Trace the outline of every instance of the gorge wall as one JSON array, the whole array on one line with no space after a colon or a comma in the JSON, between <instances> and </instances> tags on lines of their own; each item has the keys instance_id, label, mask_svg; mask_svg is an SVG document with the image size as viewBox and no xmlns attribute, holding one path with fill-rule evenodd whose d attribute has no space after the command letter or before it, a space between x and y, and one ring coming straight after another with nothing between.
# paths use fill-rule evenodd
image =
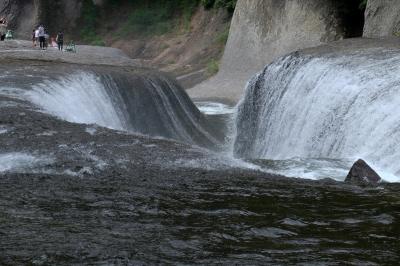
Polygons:
<instances>
[{"instance_id":1,"label":"gorge wall","mask_svg":"<svg viewBox=\"0 0 400 266\"><path fill-rule=\"evenodd\" d=\"M204 3L198 0L178 0L174 1L152 0L129 1L125 0L0 0L0 17L5 16L9 22L9 28L14 31L16 38L21 39L31 39L32 29L40 23L44 24L52 37L60 30L64 31L66 41L73 40L79 44L109 46L123 50L130 57L144 60L151 66L184 78L180 80L186 87L197 83L213 74L207 71L207 65L220 59L223 53L228 34L232 13L225 7L212 6L204 9ZM195 73L195 75L186 75L189 73Z\"/></svg>"},{"instance_id":2,"label":"gorge wall","mask_svg":"<svg viewBox=\"0 0 400 266\"><path fill-rule=\"evenodd\" d=\"M267 0L239 0L235 12L231 26L230 34L219 72L215 77L197 86L190 91L191 96L197 98L209 97L216 98L226 98L234 102L239 100L243 92L246 82L263 67L283 55L303 48L315 46L343 38L360 37L383 37L400 35L400 1L394 0L370 0L366 3L358 0L344 1L337 1L315 0L310 1L292 0L279 1Z\"/></svg>"},{"instance_id":3,"label":"gorge wall","mask_svg":"<svg viewBox=\"0 0 400 266\"><path fill-rule=\"evenodd\" d=\"M0 16L5 16L9 22L9 28L13 30L17 38L30 39L33 28L41 23L45 23L48 27L49 31L54 32L59 30L72 29L76 27L77 22L81 15L82 0L70 0L66 1L58 0L0 0Z\"/></svg>"},{"instance_id":4,"label":"gorge wall","mask_svg":"<svg viewBox=\"0 0 400 266\"><path fill-rule=\"evenodd\" d=\"M30 34L32 26L33 25L38 23L38 18L39 8L38 1L30 0L23 1L25 0L8 1L10 0L0 0L0 17L5 17L8 19L9 27L13 29L18 29L19 34L21 31L21 35L25 35Z\"/></svg>"},{"instance_id":5,"label":"gorge wall","mask_svg":"<svg viewBox=\"0 0 400 266\"><path fill-rule=\"evenodd\" d=\"M394 0L369 0L367 4L365 15L366 20L365 21L364 33L363 36L373 38L380 37L395 36L399 36L400 32L400 1Z\"/></svg>"},{"instance_id":6,"label":"gorge wall","mask_svg":"<svg viewBox=\"0 0 400 266\"><path fill-rule=\"evenodd\" d=\"M239 99L242 94L246 81L264 66L280 56L295 50L320 44L344 38L344 31L334 4L325 0L314 0L310 1L294 0L277 1L273 0L239 0L234 15L231 26L230 34L218 75L209 81L199 85L190 91L192 97L202 97L206 95L219 98L229 98L235 101Z\"/></svg>"},{"instance_id":7,"label":"gorge wall","mask_svg":"<svg viewBox=\"0 0 400 266\"><path fill-rule=\"evenodd\" d=\"M198 85L189 91L191 96L199 98L206 97L227 98L235 102L241 97L246 82L266 65L283 55L299 49L314 46L349 37L372 37L395 36L400 34L400 0L369 0L366 5L364 26L364 5L360 9L361 0L280 0L238 0L234 15L232 19L229 36L219 68L219 73L209 80ZM230 21L230 17L225 10L206 10L200 7L191 14L191 19L185 22L183 17L175 18L181 26L166 34L137 36L137 34L127 34L125 30L134 27L132 18L136 13L131 1L119 1L117 7L106 12L109 8L109 1L87 0L0 0L0 16L6 16L17 38L30 39L32 27L40 23L45 23L52 34L59 29L65 30L74 40L120 48L131 57L143 59L158 68L187 78L180 80L187 88L207 77L206 67L209 63L218 61L222 54ZM88 25L87 21L83 23L85 14L93 19L93 13L88 12L87 5L97 8L98 17L103 21L104 14L108 14L112 19L103 22L96 21L95 32L90 32L89 36L80 36L82 27Z\"/></svg>"}]
</instances>

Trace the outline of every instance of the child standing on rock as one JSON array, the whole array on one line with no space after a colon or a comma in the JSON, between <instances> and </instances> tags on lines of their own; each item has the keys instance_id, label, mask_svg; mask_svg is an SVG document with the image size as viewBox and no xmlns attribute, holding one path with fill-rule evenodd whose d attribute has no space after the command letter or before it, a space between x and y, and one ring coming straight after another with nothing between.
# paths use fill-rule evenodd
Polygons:
<instances>
[{"instance_id":1,"label":"child standing on rock","mask_svg":"<svg viewBox=\"0 0 400 266\"><path fill-rule=\"evenodd\" d=\"M36 30L34 28L32 32L32 37L33 47L36 47L37 43L36 42L36 33L35 35Z\"/></svg>"}]
</instances>

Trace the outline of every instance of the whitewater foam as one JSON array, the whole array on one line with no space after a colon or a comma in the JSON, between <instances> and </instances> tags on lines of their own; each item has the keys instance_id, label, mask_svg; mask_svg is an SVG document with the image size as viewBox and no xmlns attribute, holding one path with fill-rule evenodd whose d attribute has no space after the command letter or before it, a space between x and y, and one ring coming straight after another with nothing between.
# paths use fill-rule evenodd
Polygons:
<instances>
[{"instance_id":1,"label":"whitewater foam","mask_svg":"<svg viewBox=\"0 0 400 266\"><path fill-rule=\"evenodd\" d=\"M3 172L24 173L29 172L35 172L39 169L47 165L52 163L53 161L52 159L44 156L35 156L31 154L27 153L19 152L15 152L11 153L6 153L0 154L0 173Z\"/></svg>"},{"instance_id":2,"label":"whitewater foam","mask_svg":"<svg viewBox=\"0 0 400 266\"><path fill-rule=\"evenodd\" d=\"M236 108L222 103L217 102L203 101L198 101L194 103L200 111L205 114L210 115L233 114L236 112Z\"/></svg>"},{"instance_id":3,"label":"whitewater foam","mask_svg":"<svg viewBox=\"0 0 400 266\"><path fill-rule=\"evenodd\" d=\"M363 158L377 167L391 173L400 174L400 166L398 162L400 158L399 146L400 140L400 117L397 115L400 111L400 55L390 51L376 55L376 51L367 51L339 57L315 57L293 54L283 58L270 65L266 69L251 80L246 90L246 94L239 106L237 121L237 135L235 143L235 153L239 156L277 160L290 159L294 157L307 158L324 158L354 161L359 158Z\"/></svg>"},{"instance_id":4,"label":"whitewater foam","mask_svg":"<svg viewBox=\"0 0 400 266\"><path fill-rule=\"evenodd\" d=\"M0 125L0 134L4 134L10 131L10 128L2 125Z\"/></svg>"},{"instance_id":5,"label":"whitewater foam","mask_svg":"<svg viewBox=\"0 0 400 266\"><path fill-rule=\"evenodd\" d=\"M112 73L106 74L82 71L60 77L46 78L39 83L34 83L31 88L5 87L0 88L0 94L15 99L31 103L40 110L70 122L88 124L94 124L122 131L138 133L154 137L158 136L207 147L218 147L221 141L215 138L213 132L214 128L208 126L205 119L192 102L183 89L173 82L160 74L127 75L123 73Z\"/></svg>"},{"instance_id":6,"label":"whitewater foam","mask_svg":"<svg viewBox=\"0 0 400 266\"><path fill-rule=\"evenodd\" d=\"M318 180L328 178L333 179L339 181L344 181L352 165L352 161L340 160L336 160L320 158L291 158L293 159L279 160L256 160L251 162L261 167L263 171L269 172L270 173L277 174L289 177L309 179L314 180Z\"/></svg>"},{"instance_id":7,"label":"whitewater foam","mask_svg":"<svg viewBox=\"0 0 400 266\"><path fill-rule=\"evenodd\" d=\"M92 74L83 72L79 74L75 74L55 80L46 80L39 84L33 86L32 90L26 91L25 96L28 100L49 113L71 122L90 124L94 123L103 126L119 130L125 130L128 128L122 112L116 105L113 105L113 100L107 92L99 77Z\"/></svg>"}]
</instances>

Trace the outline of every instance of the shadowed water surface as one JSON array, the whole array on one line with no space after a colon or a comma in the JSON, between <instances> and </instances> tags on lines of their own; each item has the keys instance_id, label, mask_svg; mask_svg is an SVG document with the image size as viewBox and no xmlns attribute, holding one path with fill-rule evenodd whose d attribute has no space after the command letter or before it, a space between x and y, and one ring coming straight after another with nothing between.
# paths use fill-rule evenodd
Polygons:
<instances>
[{"instance_id":1,"label":"shadowed water surface","mask_svg":"<svg viewBox=\"0 0 400 266\"><path fill-rule=\"evenodd\" d=\"M286 264L299 263L336 265L344 262L367 265L394 264L399 260L400 227L399 223L400 197L391 188L364 190L353 188L297 183L286 179L273 181L250 174L236 177L222 172L208 172L198 177L192 171L182 170L178 172L169 172L160 180L149 177L149 172L144 171L138 175L83 178L66 176L26 175L6 175L1 178L0 196L0 260L1 264L32 263L40 265L80 263L97 264L158 264L260 264L271 263Z\"/></svg>"}]
</instances>

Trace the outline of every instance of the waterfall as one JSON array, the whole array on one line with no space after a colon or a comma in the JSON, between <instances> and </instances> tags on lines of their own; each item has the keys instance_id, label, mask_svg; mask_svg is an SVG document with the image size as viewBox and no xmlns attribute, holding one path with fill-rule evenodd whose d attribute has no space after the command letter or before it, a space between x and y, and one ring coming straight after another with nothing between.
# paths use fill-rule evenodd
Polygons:
<instances>
[{"instance_id":1,"label":"waterfall","mask_svg":"<svg viewBox=\"0 0 400 266\"><path fill-rule=\"evenodd\" d=\"M67 121L87 124L92 123L118 130L128 130L128 123L121 107L116 104L113 104L113 100L107 92L104 85L101 81L100 77L87 73L83 72L79 74L75 74L54 80L49 79L33 86L31 90L27 91L25 95L29 101L40 107L42 109Z\"/></svg>"},{"instance_id":2,"label":"waterfall","mask_svg":"<svg viewBox=\"0 0 400 266\"><path fill-rule=\"evenodd\" d=\"M234 146L236 156L277 160L283 160L293 158L314 158L349 159L364 158L379 168L393 173L400 174L400 86L400 56L397 52L371 49L342 55L327 54L322 56L293 53L274 62L253 78L248 84L244 97L238 106L237 123L237 134Z\"/></svg>"},{"instance_id":3,"label":"waterfall","mask_svg":"<svg viewBox=\"0 0 400 266\"><path fill-rule=\"evenodd\" d=\"M16 88L2 89L9 95L12 91L14 96L28 101L45 112L71 122L89 124L96 124L113 129L139 133L151 136L167 138L207 147L216 147L221 142L213 136L212 129L208 128L205 118L191 101L183 89L167 78L158 73L136 74L126 75L126 73L114 72L100 73L80 71L74 74L64 75L60 77L47 77L43 80L32 85L30 89L20 89Z\"/></svg>"}]
</instances>

